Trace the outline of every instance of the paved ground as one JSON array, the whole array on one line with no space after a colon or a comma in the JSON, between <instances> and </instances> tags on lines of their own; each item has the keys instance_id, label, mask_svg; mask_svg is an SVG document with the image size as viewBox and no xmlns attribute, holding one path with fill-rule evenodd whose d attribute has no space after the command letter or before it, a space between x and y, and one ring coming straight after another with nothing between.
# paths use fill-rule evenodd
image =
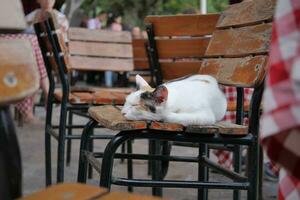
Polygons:
<instances>
[{"instance_id":1,"label":"paved ground","mask_svg":"<svg viewBox=\"0 0 300 200\"><path fill-rule=\"evenodd\" d=\"M45 112L43 108L38 108L36 115L40 117L41 122L33 125L26 124L22 127L17 127L17 131L22 154L23 168L23 191L25 195L44 188L44 128ZM172 179L196 180L197 176L197 165L190 163L171 163L167 178ZM186 200L197 199L197 191L192 189L164 189L164 196L170 199ZM77 140L73 146L72 153L73 151L71 166L65 168L65 180L68 182L76 182L78 163L78 152L79 144ZM274 182L264 181L263 194L265 200L271 200L276 199L276 193L277 183ZM134 178L146 177L147 166L145 161L134 161ZM221 199L223 200L232 199L232 192L223 190L209 190L209 199ZM197 150L192 148L178 147L174 147L171 154L178 155L192 154L196 155ZM135 141L133 146L134 152L147 152L147 145L146 141ZM114 173L126 177L126 163L121 164L118 160L115 163ZM133 192L150 195L152 191L148 188L135 188ZM96 150L103 151L106 143L103 141L96 141ZM99 177L94 171L94 178L87 183L97 185L99 182ZM226 179L217 174L211 173L211 180L221 180ZM56 157L56 142L53 140L52 154L54 158ZM114 186L112 189L126 191L126 188ZM76 118L76 121L83 122L85 121L80 118ZM242 193L243 199L245 199L245 192ZM55 113L59 113L59 109L57 107ZM53 166L53 174L55 174L55 166ZM55 159L52 160L55 165Z\"/></svg>"}]
</instances>

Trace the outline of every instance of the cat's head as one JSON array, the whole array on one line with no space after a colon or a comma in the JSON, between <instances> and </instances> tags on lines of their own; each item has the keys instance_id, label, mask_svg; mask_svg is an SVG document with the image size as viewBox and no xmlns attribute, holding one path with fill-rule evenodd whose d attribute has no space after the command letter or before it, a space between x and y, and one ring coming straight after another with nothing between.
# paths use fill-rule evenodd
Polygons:
<instances>
[{"instance_id":1,"label":"cat's head","mask_svg":"<svg viewBox=\"0 0 300 200\"><path fill-rule=\"evenodd\" d=\"M156 89L151 87L140 75L136 75L136 83L138 90L134 92L127 96L126 101L122 109L122 113L127 119L132 120L162 120L162 110L164 105L167 100L168 96L168 91L166 87L162 85L158 86Z\"/></svg>"}]
</instances>

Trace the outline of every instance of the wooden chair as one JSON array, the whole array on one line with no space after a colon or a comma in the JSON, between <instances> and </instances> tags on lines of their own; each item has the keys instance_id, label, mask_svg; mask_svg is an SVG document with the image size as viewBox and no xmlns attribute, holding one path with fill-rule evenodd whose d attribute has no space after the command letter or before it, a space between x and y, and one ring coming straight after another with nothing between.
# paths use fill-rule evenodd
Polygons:
<instances>
[{"instance_id":1,"label":"wooden chair","mask_svg":"<svg viewBox=\"0 0 300 200\"><path fill-rule=\"evenodd\" d=\"M198 199L207 199L207 189L219 189L248 190L247 199L258 199L260 195L259 191L262 187L260 182L262 165L261 161L260 148L258 143L259 125L259 111L263 90L263 82L265 75L265 68L267 63L271 32L271 25L275 4L275 0L266 0L262 1L254 0L244 2L230 6L221 14L211 40L199 66L198 73L213 75L221 85L231 86L239 88L253 88L254 92L250 103L249 118L249 125L245 126L226 122L219 122L210 126L192 126L184 127L179 124L172 124L159 122L129 121L125 120L118 108L110 106L94 107L90 108L89 112L93 119L87 129L99 124L111 129L121 131L107 145L102 162L100 184L104 187L110 188L112 184L142 187L169 187L198 188ZM161 177L153 177L153 180L129 179L120 178L112 176L113 158L123 157L115 153L119 145L128 140L145 139L199 143L199 157L183 158L179 156L168 156L156 154L152 155L131 154L126 156L135 159L199 162L199 168L198 181L187 181L161 180ZM207 152L207 144L240 145L248 147L248 163L247 176L225 169L209 160L206 156ZM207 167L215 169L233 181L231 182L209 182ZM243 101L237 99L236 111L239 116L243 116ZM160 29L149 30L149 43L155 44L151 39L151 31L158 33ZM87 139L90 133L85 132L82 138ZM83 152L88 150L85 144L81 146ZM161 30L167 31L169 26L162 26ZM193 26L195 23L186 23L186 27ZM234 199L238 199L240 195L235 195ZM84 144L87 141L80 141Z\"/></svg>"},{"instance_id":2,"label":"wooden chair","mask_svg":"<svg viewBox=\"0 0 300 200\"><path fill-rule=\"evenodd\" d=\"M148 48L148 40L144 38L133 38L132 41L133 56L134 62L134 70L130 72L129 73L128 82L130 83L134 83L135 85L135 78L136 74L142 75L144 79L152 85L154 84L154 82L150 66L149 55L147 48Z\"/></svg>"},{"instance_id":3,"label":"wooden chair","mask_svg":"<svg viewBox=\"0 0 300 200\"><path fill-rule=\"evenodd\" d=\"M70 33L71 39L69 43L69 48L67 48L62 40L61 35L55 30L51 17L46 22L42 22L35 25L35 27L45 62L50 83L50 87L48 97L48 103L47 107L45 148L46 152L46 185L51 184L51 136L58 140L58 152L57 181L62 183L64 176L64 157L65 141L68 140L67 153L67 164L70 160L71 144L71 139L79 139L81 135L72 135L72 128L83 128L83 125L73 125L73 114L88 117L86 113L87 108L91 105L97 105L110 104L119 105L124 103L126 95L131 91L127 88L118 88L114 89L106 88L71 88L69 83L68 72L75 70L108 70L125 72L131 70L133 66L131 45L127 44L130 39L130 34L109 32L85 32L86 30L79 29L75 32L73 28ZM59 126L52 125L52 113L53 103L61 103ZM60 90L55 89L56 85L53 74L57 73L60 80L61 86ZM113 137L107 135L102 137L107 139ZM59 128L58 134L54 129ZM66 128L68 132L66 135Z\"/></svg>"}]
</instances>

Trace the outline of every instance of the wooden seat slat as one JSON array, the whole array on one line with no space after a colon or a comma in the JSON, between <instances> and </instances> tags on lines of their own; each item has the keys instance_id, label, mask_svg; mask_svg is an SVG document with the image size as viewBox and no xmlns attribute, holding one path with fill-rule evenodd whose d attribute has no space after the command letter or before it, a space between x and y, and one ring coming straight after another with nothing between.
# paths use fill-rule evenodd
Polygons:
<instances>
[{"instance_id":1,"label":"wooden seat slat","mask_svg":"<svg viewBox=\"0 0 300 200\"><path fill-rule=\"evenodd\" d=\"M0 105L11 103L21 100L26 97L34 93L38 89L39 85L39 76L37 70L37 65L36 60L34 56L32 47L29 41L21 39L10 40L4 39L0 39L0 61L1 59L0 66Z\"/></svg>"},{"instance_id":2,"label":"wooden seat slat","mask_svg":"<svg viewBox=\"0 0 300 200\"><path fill-rule=\"evenodd\" d=\"M219 17L219 14L212 14L202 15L188 15L166 16L147 16L145 19L145 23L152 23L155 27L154 31L156 36L183 36L187 35L192 36L201 36L210 34L214 31L217 21Z\"/></svg>"},{"instance_id":3,"label":"wooden seat slat","mask_svg":"<svg viewBox=\"0 0 300 200\"><path fill-rule=\"evenodd\" d=\"M227 85L231 85L243 87L253 87L261 83L264 77L265 73L265 65L267 64L268 56L257 56L253 57L249 57L239 58L234 58L212 59L208 59L204 60L202 65L199 71L200 74L208 74L213 76L222 84Z\"/></svg>"},{"instance_id":4,"label":"wooden seat slat","mask_svg":"<svg viewBox=\"0 0 300 200\"><path fill-rule=\"evenodd\" d=\"M92 30L84 28L79 28L71 27L69 30L69 38L72 42L72 40L84 41L103 42L122 43L131 43L132 41L131 35L130 32L122 31L94 30Z\"/></svg>"},{"instance_id":5,"label":"wooden seat slat","mask_svg":"<svg viewBox=\"0 0 300 200\"><path fill-rule=\"evenodd\" d=\"M98 106L89 108L88 113L89 111L90 116L102 125L107 128L114 130L121 130L125 131L128 130L133 130L146 129L148 124L144 121L130 121L126 120L119 109L113 106L107 106Z\"/></svg>"},{"instance_id":6,"label":"wooden seat slat","mask_svg":"<svg viewBox=\"0 0 300 200\"><path fill-rule=\"evenodd\" d=\"M156 40L159 57L161 59L171 58L186 57L195 57L199 58L203 57L204 54L207 48L210 38L204 37L200 38L186 37L188 38L183 38L163 39L158 39Z\"/></svg>"},{"instance_id":7,"label":"wooden seat slat","mask_svg":"<svg viewBox=\"0 0 300 200\"><path fill-rule=\"evenodd\" d=\"M164 80L170 80L182 77L188 75L193 74L197 74L197 71L198 73L200 66L201 68L202 61L198 60L199 61L193 60L189 60L191 61L185 60L187 61L168 62L161 62L160 64Z\"/></svg>"},{"instance_id":8,"label":"wooden seat slat","mask_svg":"<svg viewBox=\"0 0 300 200\"><path fill-rule=\"evenodd\" d=\"M107 43L98 43L94 42L78 41L70 41L69 44L69 51L71 55L93 56L106 57L127 58L132 58L133 54L132 53L132 46L131 44L127 44Z\"/></svg>"},{"instance_id":9,"label":"wooden seat slat","mask_svg":"<svg viewBox=\"0 0 300 200\"><path fill-rule=\"evenodd\" d=\"M240 3L231 5L226 9L222 13L217 24L217 28L224 28L232 26L243 26L251 24L257 24L262 22L263 21L267 21L272 19L274 14L274 10L276 2L276 0L253 0L251 1L243 1Z\"/></svg>"},{"instance_id":10,"label":"wooden seat slat","mask_svg":"<svg viewBox=\"0 0 300 200\"><path fill-rule=\"evenodd\" d=\"M149 63L147 59L134 59L134 69L137 70L149 70Z\"/></svg>"},{"instance_id":11,"label":"wooden seat slat","mask_svg":"<svg viewBox=\"0 0 300 200\"><path fill-rule=\"evenodd\" d=\"M271 40L272 24L270 23L261 24L257 25L238 28L231 29L217 30L214 33L206 52L206 56L212 56L216 57L220 56L229 57L236 57L249 55L256 54L266 54L269 50L269 45Z\"/></svg>"},{"instance_id":12,"label":"wooden seat slat","mask_svg":"<svg viewBox=\"0 0 300 200\"><path fill-rule=\"evenodd\" d=\"M105 58L93 57L75 56L71 56L70 59L71 66L71 70L86 71L132 71L133 69L133 60L131 59L127 59Z\"/></svg>"},{"instance_id":13,"label":"wooden seat slat","mask_svg":"<svg viewBox=\"0 0 300 200\"><path fill-rule=\"evenodd\" d=\"M234 124L229 122L218 122L212 125L190 126L184 127L182 124L168 123L154 121L148 124L146 121L133 121L127 120L121 113L121 109L110 105L106 106L99 106L90 108L89 111L90 116L102 125L107 128L114 130L125 131L129 130L150 129L155 130L180 132L186 129L187 133L212 134L216 134L217 133L227 135L243 135L248 134L248 130L247 126L243 126Z\"/></svg>"},{"instance_id":14,"label":"wooden seat slat","mask_svg":"<svg viewBox=\"0 0 300 200\"><path fill-rule=\"evenodd\" d=\"M53 185L44 190L39 191L21 199L22 200L64 200L68 199L72 200L93 199L99 198L109 192L106 189L96 186L74 183L63 183L65 184L61 184Z\"/></svg>"}]
</instances>

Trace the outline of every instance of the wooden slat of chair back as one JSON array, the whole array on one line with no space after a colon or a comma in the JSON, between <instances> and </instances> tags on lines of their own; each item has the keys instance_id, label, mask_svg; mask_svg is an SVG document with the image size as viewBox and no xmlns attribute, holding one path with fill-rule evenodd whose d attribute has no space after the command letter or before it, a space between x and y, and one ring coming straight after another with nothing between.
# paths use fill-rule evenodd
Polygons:
<instances>
[{"instance_id":1,"label":"wooden slat of chair back","mask_svg":"<svg viewBox=\"0 0 300 200\"><path fill-rule=\"evenodd\" d=\"M202 15L189 15L167 16L147 16L145 19L145 23L150 23L155 27L154 32L155 36L204 36L210 34L214 31L219 15L217 14Z\"/></svg>"},{"instance_id":2,"label":"wooden slat of chair back","mask_svg":"<svg viewBox=\"0 0 300 200\"><path fill-rule=\"evenodd\" d=\"M21 39L9 40L4 39L0 39L0 77L0 106L16 102L34 93L38 89L39 85L39 79L36 60L34 56L32 47L29 41Z\"/></svg>"},{"instance_id":3,"label":"wooden slat of chair back","mask_svg":"<svg viewBox=\"0 0 300 200\"><path fill-rule=\"evenodd\" d=\"M270 22L266 23L265 22L266 17L263 15L254 17L250 20L249 16L240 15L236 15L236 8L246 8L249 2L245 1L240 4L229 6L221 16L221 20L219 20L219 26L212 36L205 55L208 58L204 60L200 69L199 73L209 74L217 78L221 84L244 87L258 87L263 80L265 75L265 69L267 62L270 43L272 26ZM264 10L268 11L268 16L272 16L274 12L275 2L270 0L262 0L268 2L272 2L265 5ZM257 13L261 11L260 7L257 6L262 4L256 0L251 3L252 13ZM238 18L238 23L233 23L236 18ZM227 24L226 26L220 25L221 23L225 24L225 20ZM229 27L227 25L229 24L233 24L233 26ZM268 17L271 21L272 17ZM246 19L241 19L242 16Z\"/></svg>"},{"instance_id":4,"label":"wooden slat of chair back","mask_svg":"<svg viewBox=\"0 0 300 200\"><path fill-rule=\"evenodd\" d=\"M133 71L133 61L132 40L130 32L124 31L118 32L114 31L100 30L91 30L83 28L70 28L69 33L69 59L72 70L87 71L104 71L108 70L113 71Z\"/></svg>"},{"instance_id":5,"label":"wooden slat of chair back","mask_svg":"<svg viewBox=\"0 0 300 200\"><path fill-rule=\"evenodd\" d=\"M219 14L212 14L202 15L196 14L198 15L186 15L164 16L150 16L146 17L145 22L151 24L153 28L158 56L163 78L165 81L194 73L197 73L201 64L201 59L203 58L212 34L215 29Z\"/></svg>"},{"instance_id":6,"label":"wooden slat of chair back","mask_svg":"<svg viewBox=\"0 0 300 200\"><path fill-rule=\"evenodd\" d=\"M141 38L136 38L132 40L133 55L134 61L134 70L149 70L150 68L148 60L148 58L145 45L146 45L147 41L147 39Z\"/></svg>"},{"instance_id":7,"label":"wooden slat of chair back","mask_svg":"<svg viewBox=\"0 0 300 200\"><path fill-rule=\"evenodd\" d=\"M240 3L231 5L230 7L223 12L222 13L220 17L217 26L217 28L219 28L236 27L241 26L258 24L264 21L270 22L272 20L274 12L275 4L276 0L253 0L249 1L244 1Z\"/></svg>"}]
</instances>

